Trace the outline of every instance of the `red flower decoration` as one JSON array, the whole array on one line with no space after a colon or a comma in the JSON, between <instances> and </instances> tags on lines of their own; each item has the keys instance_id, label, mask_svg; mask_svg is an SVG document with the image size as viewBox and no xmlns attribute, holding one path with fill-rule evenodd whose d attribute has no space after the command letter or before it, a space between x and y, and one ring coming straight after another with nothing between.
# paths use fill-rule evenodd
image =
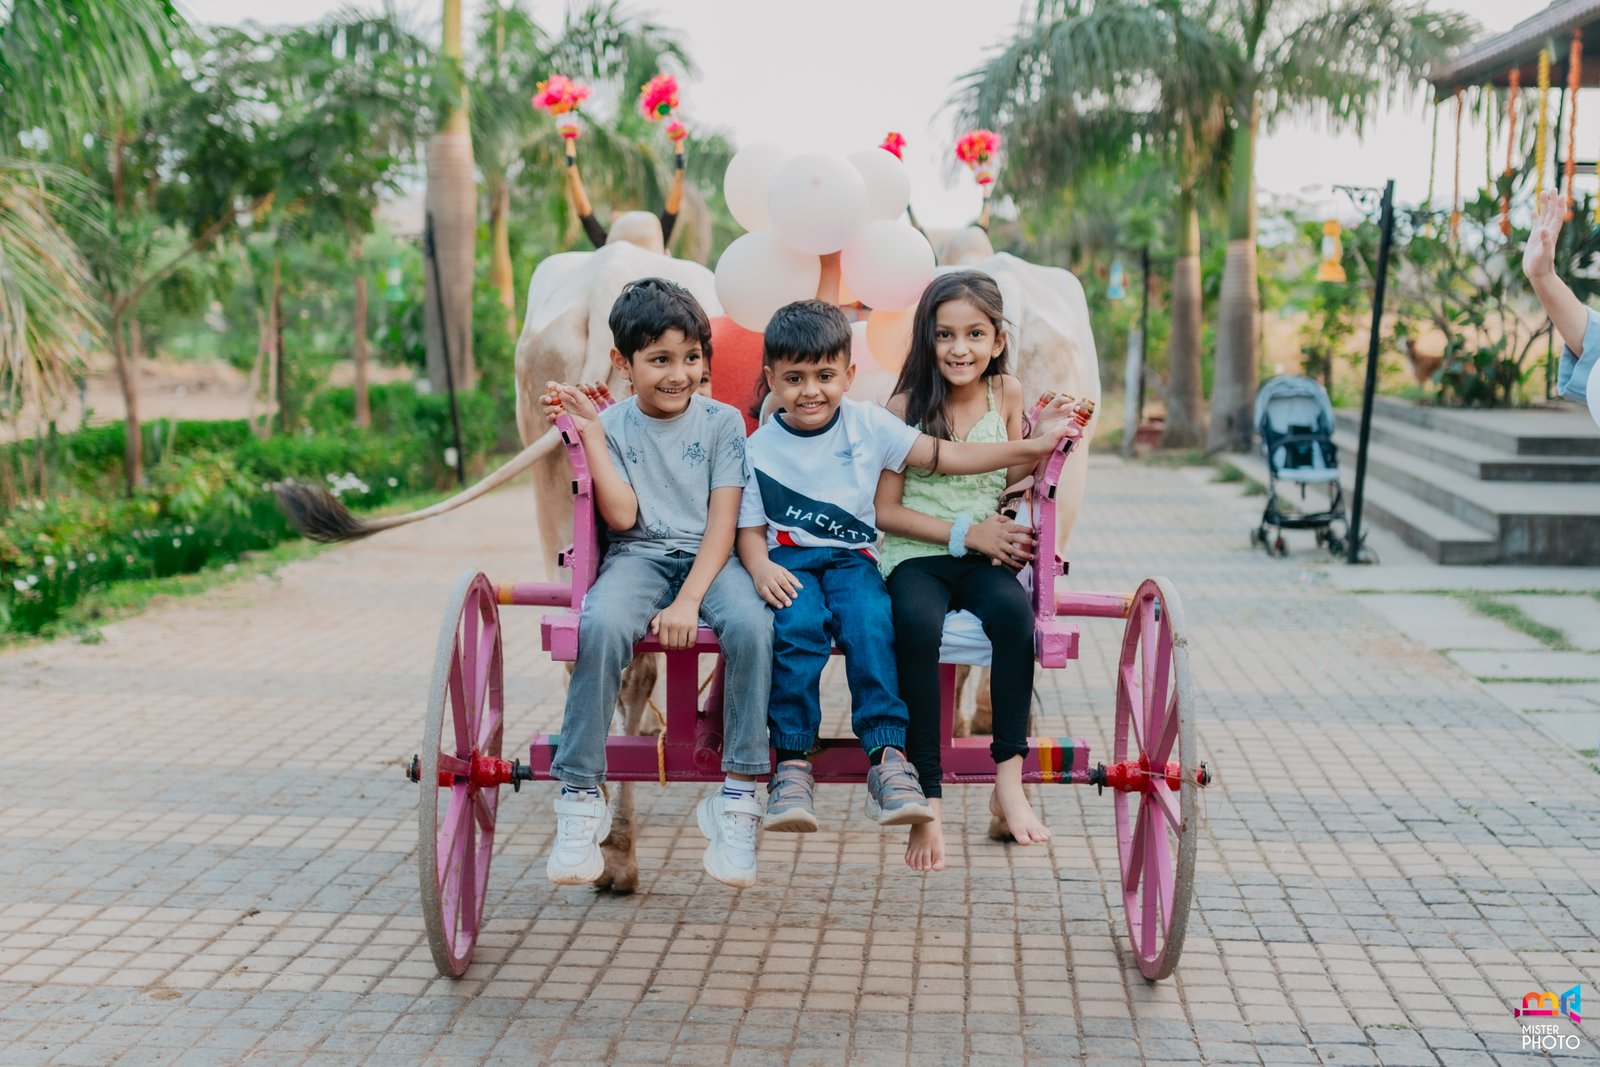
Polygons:
<instances>
[{"instance_id":1,"label":"red flower decoration","mask_svg":"<svg viewBox=\"0 0 1600 1067\"><path fill-rule=\"evenodd\" d=\"M906 143L905 138L898 132L890 131L878 147L903 160L903 150Z\"/></svg>"},{"instance_id":2,"label":"red flower decoration","mask_svg":"<svg viewBox=\"0 0 1600 1067\"><path fill-rule=\"evenodd\" d=\"M1000 136L994 132L986 129L977 129L964 134L958 141L955 148L956 157L961 162L975 169L987 163L1000 147Z\"/></svg>"},{"instance_id":3,"label":"red flower decoration","mask_svg":"<svg viewBox=\"0 0 1600 1067\"><path fill-rule=\"evenodd\" d=\"M662 73L654 76L641 88L640 105L644 117L653 122L666 118L679 105L677 81L671 74Z\"/></svg>"},{"instance_id":4,"label":"red flower decoration","mask_svg":"<svg viewBox=\"0 0 1600 1067\"><path fill-rule=\"evenodd\" d=\"M688 135L688 131L682 122L674 119L665 126L665 133L668 139L675 144L682 142Z\"/></svg>"},{"instance_id":5,"label":"red flower decoration","mask_svg":"<svg viewBox=\"0 0 1600 1067\"><path fill-rule=\"evenodd\" d=\"M557 73L536 85L536 92L531 101L533 108L546 111L554 117L574 111L588 98L590 91L589 87Z\"/></svg>"}]
</instances>

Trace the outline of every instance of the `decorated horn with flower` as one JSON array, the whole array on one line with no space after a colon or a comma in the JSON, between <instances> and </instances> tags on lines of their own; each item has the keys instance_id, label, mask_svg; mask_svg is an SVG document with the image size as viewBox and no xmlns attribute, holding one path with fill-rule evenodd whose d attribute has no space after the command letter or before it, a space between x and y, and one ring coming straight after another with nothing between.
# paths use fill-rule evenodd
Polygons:
<instances>
[{"instance_id":1,"label":"decorated horn with flower","mask_svg":"<svg viewBox=\"0 0 1600 1067\"><path fill-rule=\"evenodd\" d=\"M673 145L676 153L681 157L688 132L686 126L679 120L671 116L679 105L678 86L675 76L665 73L658 73L642 86L640 94L640 110L646 120L655 123L664 122L664 132Z\"/></svg>"},{"instance_id":2,"label":"decorated horn with flower","mask_svg":"<svg viewBox=\"0 0 1600 1067\"><path fill-rule=\"evenodd\" d=\"M993 161L999 150L1000 138L995 132L985 129L977 129L964 134L958 141L955 148L956 158L972 170L975 180L982 189L985 197L989 195L994 180Z\"/></svg>"},{"instance_id":3,"label":"decorated horn with flower","mask_svg":"<svg viewBox=\"0 0 1600 1067\"><path fill-rule=\"evenodd\" d=\"M546 111L556 119L558 130L566 142L569 163L575 155L575 143L581 132L578 113L580 107L590 94L589 87L563 75L556 74L538 84L531 102L534 109Z\"/></svg>"},{"instance_id":4,"label":"decorated horn with flower","mask_svg":"<svg viewBox=\"0 0 1600 1067\"><path fill-rule=\"evenodd\" d=\"M903 160L903 152L906 141L901 133L894 131L889 131L878 147Z\"/></svg>"}]
</instances>

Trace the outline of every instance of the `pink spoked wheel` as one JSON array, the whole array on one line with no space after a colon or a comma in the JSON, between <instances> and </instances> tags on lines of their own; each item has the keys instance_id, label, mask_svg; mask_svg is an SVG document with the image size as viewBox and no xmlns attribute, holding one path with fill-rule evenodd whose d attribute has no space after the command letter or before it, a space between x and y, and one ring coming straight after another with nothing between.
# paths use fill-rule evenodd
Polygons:
<instances>
[{"instance_id":1,"label":"pink spoked wheel","mask_svg":"<svg viewBox=\"0 0 1600 1067\"><path fill-rule=\"evenodd\" d=\"M440 630L419 765L414 768L419 786L419 867L423 914L433 958L441 975L458 978L469 965L481 926L497 813L499 768L503 731L503 660L496 591L484 574L468 571L459 578L451 594Z\"/></svg>"},{"instance_id":2,"label":"pink spoked wheel","mask_svg":"<svg viewBox=\"0 0 1600 1067\"><path fill-rule=\"evenodd\" d=\"M1187 641L1181 603L1174 586L1163 577L1144 580L1133 597L1125 629L1118 671L1113 766L1106 769L1107 784L1113 788L1122 894L1131 942L1140 972L1151 981L1167 977L1175 969L1183 946L1192 894L1197 822L1196 794L1210 776L1196 761Z\"/></svg>"}]
</instances>

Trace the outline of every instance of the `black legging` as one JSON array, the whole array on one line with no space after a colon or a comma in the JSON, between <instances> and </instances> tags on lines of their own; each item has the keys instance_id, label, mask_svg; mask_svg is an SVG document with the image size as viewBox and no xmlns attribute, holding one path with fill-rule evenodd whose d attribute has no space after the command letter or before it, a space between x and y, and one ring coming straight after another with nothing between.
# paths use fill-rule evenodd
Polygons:
<instances>
[{"instance_id":1,"label":"black legging","mask_svg":"<svg viewBox=\"0 0 1600 1067\"><path fill-rule=\"evenodd\" d=\"M886 583L892 599L897 663L901 694L908 707L907 757L915 765L926 797L941 797L939 652L946 611L966 609L979 618L993 649L991 684L993 727L992 756L996 763L1028 752L1027 728L1033 688L1034 650L1032 610L1026 591L1010 570L993 565L987 556L972 553L960 558L944 555L917 557L898 564Z\"/></svg>"}]
</instances>

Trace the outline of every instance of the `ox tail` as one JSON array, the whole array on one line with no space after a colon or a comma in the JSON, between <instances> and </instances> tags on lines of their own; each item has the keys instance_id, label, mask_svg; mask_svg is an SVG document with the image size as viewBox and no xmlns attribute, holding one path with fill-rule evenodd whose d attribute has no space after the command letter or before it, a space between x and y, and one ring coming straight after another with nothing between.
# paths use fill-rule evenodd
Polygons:
<instances>
[{"instance_id":1,"label":"ox tail","mask_svg":"<svg viewBox=\"0 0 1600 1067\"><path fill-rule=\"evenodd\" d=\"M365 520L352 513L324 486L286 481L277 490L279 506L293 526L310 540L326 543L357 540L382 531L446 513L475 500L511 481L554 450L561 440L554 427L500 467L460 493L429 507L400 515Z\"/></svg>"}]
</instances>

